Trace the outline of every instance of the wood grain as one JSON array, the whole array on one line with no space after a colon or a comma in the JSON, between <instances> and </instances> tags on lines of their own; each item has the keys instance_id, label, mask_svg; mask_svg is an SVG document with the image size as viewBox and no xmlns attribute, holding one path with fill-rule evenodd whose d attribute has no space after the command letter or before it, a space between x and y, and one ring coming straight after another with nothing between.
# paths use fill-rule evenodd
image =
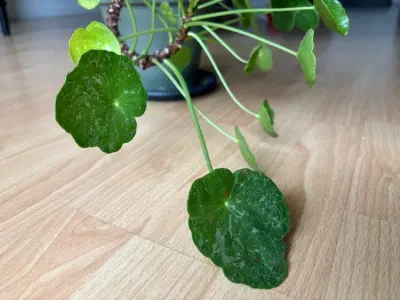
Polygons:
<instances>
[{"instance_id":1,"label":"wood grain","mask_svg":"<svg viewBox=\"0 0 400 300\"><path fill-rule=\"evenodd\" d=\"M376 299L391 300L400 298L399 252L400 186L398 153L400 149L399 72L400 36L397 25L398 7L383 11L350 11L352 28L349 37L345 39L322 28L316 31L317 84L310 90L305 83L296 60L274 49L274 70L266 74L256 73L251 79L243 74L243 66L216 45L210 45L220 68L235 93L247 107L255 111L266 96L275 110L278 139L267 138L256 120L236 107L222 87L212 94L196 99L197 106L231 133L237 124L254 150L261 167L280 187L290 208L292 228L287 238L289 270L288 278L281 286L271 291L254 290L228 282L220 270L198 252L192 242L187 223L186 199L192 182L207 172L199 142L184 102L150 102L145 115L138 119L138 130L136 138L116 154L106 155L95 149L80 149L54 121L54 99L67 73L74 67L67 54L67 42L77 25L83 27L90 21L84 17L49 19L16 24L12 38L0 38L0 299L256 299L297 300L306 299ZM226 167L233 170L247 167L236 146L201 120L215 168ZM297 47L304 33L272 34L271 39L293 49ZM245 57L256 43L230 35L222 35ZM202 65L210 70L210 63L204 58Z\"/></svg>"}]
</instances>

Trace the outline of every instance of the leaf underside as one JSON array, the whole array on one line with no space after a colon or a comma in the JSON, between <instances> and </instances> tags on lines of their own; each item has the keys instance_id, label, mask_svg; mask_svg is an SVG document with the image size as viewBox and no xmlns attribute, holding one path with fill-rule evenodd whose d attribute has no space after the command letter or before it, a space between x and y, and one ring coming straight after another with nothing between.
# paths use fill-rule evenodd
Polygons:
<instances>
[{"instance_id":1,"label":"leaf underside","mask_svg":"<svg viewBox=\"0 0 400 300\"><path fill-rule=\"evenodd\" d=\"M314 32L311 28L306 34L300 44L298 50L297 57L299 62L305 79L308 85L311 87L315 84L316 80L316 58L313 52L314 48Z\"/></svg>"},{"instance_id":2,"label":"leaf underside","mask_svg":"<svg viewBox=\"0 0 400 300\"><path fill-rule=\"evenodd\" d=\"M288 208L279 189L269 178L258 172L248 169L239 170L233 173L226 169L217 169L203 177L196 180L191 187L188 201L189 225L194 243L202 254L211 259L213 263L222 268L225 275L230 281L247 285L253 288L269 289L279 286L287 276L287 264L285 258L285 245L282 237L287 235L290 225Z\"/></svg>"},{"instance_id":3,"label":"leaf underside","mask_svg":"<svg viewBox=\"0 0 400 300\"><path fill-rule=\"evenodd\" d=\"M78 0L78 4L82 7L89 10L93 9L98 6L98 5L100 2L100 0Z\"/></svg>"},{"instance_id":4,"label":"leaf underside","mask_svg":"<svg viewBox=\"0 0 400 300\"><path fill-rule=\"evenodd\" d=\"M254 155L249 147L247 142L237 126L235 126L235 134L240 151L242 155L252 169L256 171L261 172L261 171Z\"/></svg>"},{"instance_id":5,"label":"leaf underside","mask_svg":"<svg viewBox=\"0 0 400 300\"><path fill-rule=\"evenodd\" d=\"M259 111L258 110L259 120L260 124L267 134L275 138L279 135L275 132L274 127L274 118L275 114L273 110L266 99L265 99L261 105Z\"/></svg>"},{"instance_id":6,"label":"leaf underside","mask_svg":"<svg viewBox=\"0 0 400 300\"><path fill-rule=\"evenodd\" d=\"M131 141L135 135L137 126L135 118L140 116L146 111L147 93L143 85L142 81L131 60L127 57L103 50L91 50L82 56L79 63L72 72L68 74L65 82L57 96L56 103L56 120L65 131L71 134L80 147L98 147L104 152L109 153L118 151L124 143Z\"/></svg>"}]
</instances>

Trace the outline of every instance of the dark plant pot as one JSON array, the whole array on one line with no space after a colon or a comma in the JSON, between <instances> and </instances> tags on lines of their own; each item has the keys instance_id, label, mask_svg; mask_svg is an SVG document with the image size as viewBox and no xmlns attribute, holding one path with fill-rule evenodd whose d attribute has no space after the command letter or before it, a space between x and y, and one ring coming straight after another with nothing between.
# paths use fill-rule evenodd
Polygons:
<instances>
[{"instance_id":1,"label":"dark plant pot","mask_svg":"<svg viewBox=\"0 0 400 300\"><path fill-rule=\"evenodd\" d=\"M212 73L199 69L202 50L195 40L185 41L185 46L191 49L192 56L192 60L182 73L193 97L212 91L216 88L216 78ZM170 100L183 99L179 92L162 71L155 67L145 70L137 69L142 77L144 85L148 92L150 100ZM151 29L151 10L141 2L135 1L131 1L137 21L138 31L145 31ZM129 13L125 6L121 11L119 23L119 29L121 36L132 34L132 25ZM163 48L169 43L168 33L157 33L154 38L153 43L150 49L150 53L154 52ZM150 36L146 35L138 37L137 52L139 53L144 49ZM102 18L106 21L108 5L107 1L103 1L101 7ZM178 7L177 2L173 1L169 1L170 5L173 10L177 11ZM164 28L163 24L156 17L156 28ZM126 45L131 46L133 40L128 40ZM196 28L195 32L201 30ZM159 0L158 5L162 2Z\"/></svg>"}]
</instances>

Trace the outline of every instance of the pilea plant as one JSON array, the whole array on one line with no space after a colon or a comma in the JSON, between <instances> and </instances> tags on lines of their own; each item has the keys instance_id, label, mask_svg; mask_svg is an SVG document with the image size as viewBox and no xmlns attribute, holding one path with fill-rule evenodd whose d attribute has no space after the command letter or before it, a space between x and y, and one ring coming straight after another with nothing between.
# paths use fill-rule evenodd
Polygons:
<instances>
[{"instance_id":1,"label":"pilea plant","mask_svg":"<svg viewBox=\"0 0 400 300\"><path fill-rule=\"evenodd\" d=\"M227 92L239 108L259 120L260 125L270 137L277 137L274 127L274 112L266 100L261 101L258 112L253 112L242 104L229 87L204 41L211 38L224 47L244 65L244 72L249 76L256 68L262 71L270 71L272 66L271 46L284 51L298 60L306 82L310 87L316 82L316 59L313 52L314 44L314 31L321 19L328 28L343 35L348 34L349 22L342 5L336 0L314 0L313 4L305 0L271 0L271 8L253 9L247 0L233 0L234 8L227 7L221 0L200 1L191 0L187 7L179 1L179 12L174 12L166 1L157 7L156 0L152 0L152 30L137 33L135 13L129 2L122 0L113 0L109 3L107 26L94 21L86 28L77 29L69 41L69 53L76 67L67 77L56 99L56 119L60 126L71 135L80 147L97 147L106 153L114 153L134 138L137 128L136 118L146 113L147 94L136 68L146 69L154 66L162 70L184 97L199 138L208 170L208 174L196 180L190 190L187 205L189 216L189 225L194 243L202 254L211 259L215 265L221 267L229 280L256 288L268 289L281 285L287 274L284 239L290 228L288 207L279 189L260 169L255 157L238 127L234 127L234 136L227 132L200 111L193 103L185 81L181 73L190 60L190 52L184 46L185 40L194 39L200 44ZM213 169L206 144L197 115L201 116L221 133L235 143L251 168L232 172L227 169ZM295 27L307 31L296 52L264 38L259 34L244 30L255 24L254 17L263 14L273 14L274 25L282 31L289 31ZM259 42L251 52L248 59L244 59L237 53L216 33L216 29L231 31ZM126 4L132 20L133 34L121 38L118 29L118 22L121 9ZM148 53L155 32L172 32L170 43L155 53ZM136 48L137 36L150 35L147 46L139 52ZM221 23L210 22L212 18L226 15L238 15L237 19ZM213 5L222 5L227 10L204 14L202 10ZM78 0L82 6L92 10L100 0ZM164 28L154 28L155 14L167 21ZM204 31L197 33L192 32L192 27L202 27ZM134 39L131 49L123 42L129 39ZM242 30L231 25L238 20L242 25Z\"/></svg>"}]
</instances>

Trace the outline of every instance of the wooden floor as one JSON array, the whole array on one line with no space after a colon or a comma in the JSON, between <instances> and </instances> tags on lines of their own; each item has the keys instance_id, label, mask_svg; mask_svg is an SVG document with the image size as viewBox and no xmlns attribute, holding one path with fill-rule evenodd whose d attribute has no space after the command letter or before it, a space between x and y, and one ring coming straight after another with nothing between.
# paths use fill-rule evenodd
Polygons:
<instances>
[{"instance_id":1,"label":"wooden floor","mask_svg":"<svg viewBox=\"0 0 400 300\"><path fill-rule=\"evenodd\" d=\"M228 282L220 271L198 253L191 241L187 223L186 200L192 180L207 173L199 144L184 102L152 102L139 122L137 138L117 154L106 155L95 149L80 149L54 121L54 100L66 73L73 68L67 53L67 42L75 27L87 25L89 19L53 19L13 25L14 35L10 38L0 38L0 299L279 299L400 299L400 36L397 25L398 8L392 10L351 12L352 28L347 39L320 29L316 35L316 51L318 58L317 84L311 91L303 80L297 62L288 55L275 51L275 68L271 74L257 74L250 80L243 74L241 65L216 46L211 46L223 71L234 90L247 106L256 110L263 97L268 97L276 112L276 128L280 135L278 139L267 138L254 119L239 110L221 88L213 94L196 100L197 105L228 130L238 124L254 149L262 168L281 188L290 207L292 228L287 240L289 268L289 276L281 286L271 291L254 290ZM246 166L236 146L202 121L215 167L227 167L234 170ZM270 37L296 50L302 34L292 33L284 36L275 35ZM254 43L229 37L228 41L245 55ZM206 59L203 66L211 68Z\"/></svg>"}]
</instances>

